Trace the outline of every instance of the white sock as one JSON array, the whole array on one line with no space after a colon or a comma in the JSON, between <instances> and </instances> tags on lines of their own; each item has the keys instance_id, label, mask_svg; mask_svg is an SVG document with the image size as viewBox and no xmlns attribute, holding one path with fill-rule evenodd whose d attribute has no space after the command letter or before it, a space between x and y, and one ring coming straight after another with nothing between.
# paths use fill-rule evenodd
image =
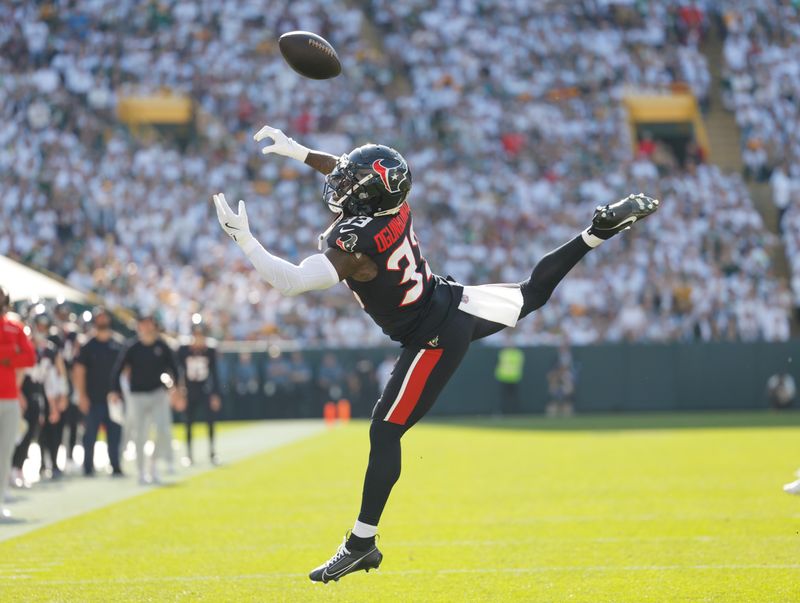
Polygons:
<instances>
[{"instance_id":1,"label":"white sock","mask_svg":"<svg viewBox=\"0 0 800 603\"><path fill-rule=\"evenodd\" d=\"M375 526L360 522L361 521L356 521L352 530L352 534L357 537L362 538L369 538L374 537L377 533L378 528Z\"/></svg>"},{"instance_id":2,"label":"white sock","mask_svg":"<svg viewBox=\"0 0 800 603\"><path fill-rule=\"evenodd\" d=\"M589 233L589 228L585 229L587 230L582 231L581 236L584 242L591 248L595 248L605 241L595 235Z\"/></svg>"}]
</instances>

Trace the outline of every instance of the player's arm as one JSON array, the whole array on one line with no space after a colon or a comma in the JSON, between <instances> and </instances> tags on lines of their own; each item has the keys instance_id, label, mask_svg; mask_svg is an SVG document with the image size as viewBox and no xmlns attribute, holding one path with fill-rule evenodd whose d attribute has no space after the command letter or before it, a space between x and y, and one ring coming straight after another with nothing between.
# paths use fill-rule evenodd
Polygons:
<instances>
[{"instance_id":1,"label":"player's arm","mask_svg":"<svg viewBox=\"0 0 800 603\"><path fill-rule=\"evenodd\" d=\"M215 194L213 198L219 221L223 229L242 249L260 275L275 288L286 296L293 296L307 291L327 289L338 283L341 279L336 267L326 255L316 254L308 257L297 265L269 253L255 238L250 231L244 202L239 200L238 213L233 212L222 194Z\"/></svg>"},{"instance_id":2,"label":"player's arm","mask_svg":"<svg viewBox=\"0 0 800 603\"><path fill-rule=\"evenodd\" d=\"M263 154L276 154L292 158L305 163L316 170L325 175L329 174L335 167L338 160L335 156L319 151L310 150L287 136L280 130L265 124L254 136L255 141L259 142L269 138L273 143L261 149Z\"/></svg>"}]
</instances>

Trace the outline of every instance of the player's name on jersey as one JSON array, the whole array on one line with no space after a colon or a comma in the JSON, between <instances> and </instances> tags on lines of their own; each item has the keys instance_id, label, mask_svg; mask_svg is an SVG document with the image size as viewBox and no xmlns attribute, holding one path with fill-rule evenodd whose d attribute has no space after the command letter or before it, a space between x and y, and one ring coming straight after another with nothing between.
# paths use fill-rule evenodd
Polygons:
<instances>
[{"instance_id":1,"label":"player's name on jersey","mask_svg":"<svg viewBox=\"0 0 800 603\"><path fill-rule=\"evenodd\" d=\"M397 241L399 237L403 235L410 213L408 204L404 204L397 216L389 221L390 222L373 237L379 253L386 251L390 247Z\"/></svg>"}]
</instances>

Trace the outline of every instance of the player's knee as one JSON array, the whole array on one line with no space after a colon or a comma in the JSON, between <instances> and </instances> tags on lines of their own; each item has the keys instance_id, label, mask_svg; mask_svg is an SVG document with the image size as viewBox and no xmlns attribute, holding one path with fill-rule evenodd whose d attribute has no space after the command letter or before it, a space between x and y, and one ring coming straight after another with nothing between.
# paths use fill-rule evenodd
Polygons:
<instances>
[{"instance_id":1,"label":"player's knee","mask_svg":"<svg viewBox=\"0 0 800 603\"><path fill-rule=\"evenodd\" d=\"M370 427L370 465L380 466L381 470L389 481L395 481L399 478L401 465L401 455L400 440L404 432L404 427L380 420L373 420Z\"/></svg>"},{"instance_id":2,"label":"player's knee","mask_svg":"<svg viewBox=\"0 0 800 603\"><path fill-rule=\"evenodd\" d=\"M399 446L399 442L404 432L404 427L378 419L373 419L370 426L370 442L372 448L382 448Z\"/></svg>"},{"instance_id":3,"label":"player's knee","mask_svg":"<svg viewBox=\"0 0 800 603\"><path fill-rule=\"evenodd\" d=\"M520 316L525 316L531 312L540 308L545 305L553 293L553 289L548 287L537 286L532 279L528 279L520 284L520 288L523 298L523 308Z\"/></svg>"}]
</instances>

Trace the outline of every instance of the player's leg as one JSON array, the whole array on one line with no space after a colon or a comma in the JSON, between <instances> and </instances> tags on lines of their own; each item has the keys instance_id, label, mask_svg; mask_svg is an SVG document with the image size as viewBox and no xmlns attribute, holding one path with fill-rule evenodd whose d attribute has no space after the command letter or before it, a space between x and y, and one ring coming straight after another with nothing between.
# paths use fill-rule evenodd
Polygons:
<instances>
[{"instance_id":1,"label":"player's leg","mask_svg":"<svg viewBox=\"0 0 800 603\"><path fill-rule=\"evenodd\" d=\"M569 272L593 247L584 240L583 233L567 243L545 255L535 266L530 277L519 285L523 300L519 318L523 318L546 303L559 283ZM472 338L476 340L484 338L505 329L506 325L481 318L477 318Z\"/></svg>"},{"instance_id":2,"label":"player's leg","mask_svg":"<svg viewBox=\"0 0 800 603\"><path fill-rule=\"evenodd\" d=\"M523 305L520 315L520 319L543 306L549 299L556 287L561 281L594 246L586 242L583 233L545 256L535 266L530 277L520 284L523 300Z\"/></svg>"},{"instance_id":3,"label":"player's leg","mask_svg":"<svg viewBox=\"0 0 800 603\"><path fill-rule=\"evenodd\" d=\"M630 196L614 204L596 208L591 226L565 244L545 255L535 266L529 278L519 284L523 299L523 304L520 314L520 319L542 307L549 299L556 287L587 253L620 232L629 228L636 222L645 218L656 211L660 202L640 194ZM505 325L479 318L473 333L473 340L489 336L503 329Z\"/></svg>"},{"instance_id":4,"label":"player's leg","mask_svg":"<svg viewBox=\"0 0 800 603\"><path fill-rule=\"evenodd\" d=\"M48 456L50 460L51 476L58 479L57 450L53 453L55 435L54 425L51 421L51 402L46 400L43 411L44 419L39 433L37 442L40 449L40 465L39 472L42 477L46 473L47 465L46 460Z\"/></svg>"},{"instance_id":5,"label":"player's leg","mask_svg":"<svg viewBox=\"0 0 800 603\"><path fill-rule=\"evenodd\" d=\"M66 412L66 424L69 429L69 436L67 442L67 456L68 462L72 463L74 450L77 442L77 435L79 422L81 417L81 413L76 405L69 403Z\"/></svg>"},{"instance_id":6,"label":"player's leg","mask_svg":"<svg viewBox=\"0 0 800 603\"><path fill-rule=\"evenodd\" d=\"M105 413L103 417L103 423L106 430L109 461L112 468L112 475L119 477L123 475L121 464L121 448L122 428L120 424L111 420L107 407L105 407Z\"/></svg>"},{"instance_id":7,"label":"player's leg","mask_svg":"<svg viewBox=\"0 0 800 603\"><path fill-rule=\"evenodd\" d=\"M9 476L11 469L14 447L20 420L20 408L17 400L11 399L0 400L0 521L8 514L3 507L7 490L9 483Z\"/></svg>"},{"instance_id":8,"label":"player's leg","mask_svg":"<svg viewBox=\"0 0 800 603\"><path fill-rule=\"evenodd\" d=\"M101 409L99 404L91 404L85 419L84 427L83 442L84 453L83 472L85 476L92 476L94 473L94 450L101 419Z\"/></svg>"},{"instance_id":9,"label":"player's leg","mask_svg":"<svg viewBox=\"0 0 800 603\"><path fill-rule=\"evenodd\" d=\"M401 474L401 437L430 410L442 390L461 362L468 348L476 318L458 310L438 334L438 347L407 347L403 349L385 389L373 412L370 430L370 454L362 492L362 503L358 518L348 539L329 562L315 569L310 576L311 580L327 582L361 569L367 570L380 564L382 556L375 546L377 527L393 487Z\"/></svg>"},{"instance_id":10,"label":"player's leg","mask_svg":"<svg viewBox=\"0 0 800 603\"><path fill-rule=\"evenodd\" d=\"M22 471L25 459L27 459L30 445L38 435L40 410L38 401L34 396L28 400L28 406L25 411L24 416L27 426L26 431L14 450L12 461L12 476L16 486L21 487L26 485Z\"/></svg>"},{"instance_id":11,"label":"player's leg","mask_svg":"<svg viewBox=\"0 0 800 603\"><path fill-rule=\"evenodd\" d=\"M58 464L58 453L62 443L64 432L64 425L59 415L59 420L55 421L51 426L51 436L49 441L50 445L50 452L53 468L53 477L57 478L61 477L62 471Z\"/></svg>"},{"instance_id":12,"label":"player's leg","mask_svg":"<svg viewBox=\"0 0 800 603\"><path fill-rule=\"evenodd\" d=\"M126 425L131 425L134 431L133 436L136 453L136 465L139 483L142 484L147 484L147 477L145 473L145 445L148 437L149 425L149 412L146 395L139 393L130 393L128 401L128 417L126 421Z\"/></svg>"},{"instance_id":13,"label":"player's leg","mask_svg":"<svg viewBox=\"0 0 800 603\"><path fill-rule=\"evenodd\" d=\"M153 474L154 480L157 480L157 473L155 470L156 459L162 458L166 463L170 471L172 467L171 424L171 411L168 392L165 390L160 390L150 394L153 398L153 418L156 428L156 440L155 449L153 457Z\"/></svg>"},{"instance_id":14,"label":"player's leg","mask_svg":"<svg viewBox=\"0 0 800 603\"><path fill-rule=\"evenodd\" d=\"M210 460L213 464L217 464L217 457L215 449L215 423L217 412L211 407L210 398L207 407L207 421L209 445L209 456Z\"/></svg>"},{"instance_id":15,"label":"player's leg","mask_svg":"<svg viewBox=\"0 0 800 603\"><path fill-rule=\"evenodd\" d=\"M185 413L185 433L186 441L187 457L190 463L193 463L192 440L192 427L194 420L196 405L196 400L195 396L188 394L187 399Z\"/></svg>"},{"instance_id":16,"label":"player's leg","mask_svg":"<svg viewBox=\"0 0 800 603\"><path fill-rule=\"evenodd\" d=\"M97 412L97 424L102 424L105 429L107 441L107 451L109 460L112 470L112 476L116 477L120 477L124 475L121 467L121 455L122 425L112 420L110 411L107 404L98 405Z\"/></svg>"}]
</instances>

